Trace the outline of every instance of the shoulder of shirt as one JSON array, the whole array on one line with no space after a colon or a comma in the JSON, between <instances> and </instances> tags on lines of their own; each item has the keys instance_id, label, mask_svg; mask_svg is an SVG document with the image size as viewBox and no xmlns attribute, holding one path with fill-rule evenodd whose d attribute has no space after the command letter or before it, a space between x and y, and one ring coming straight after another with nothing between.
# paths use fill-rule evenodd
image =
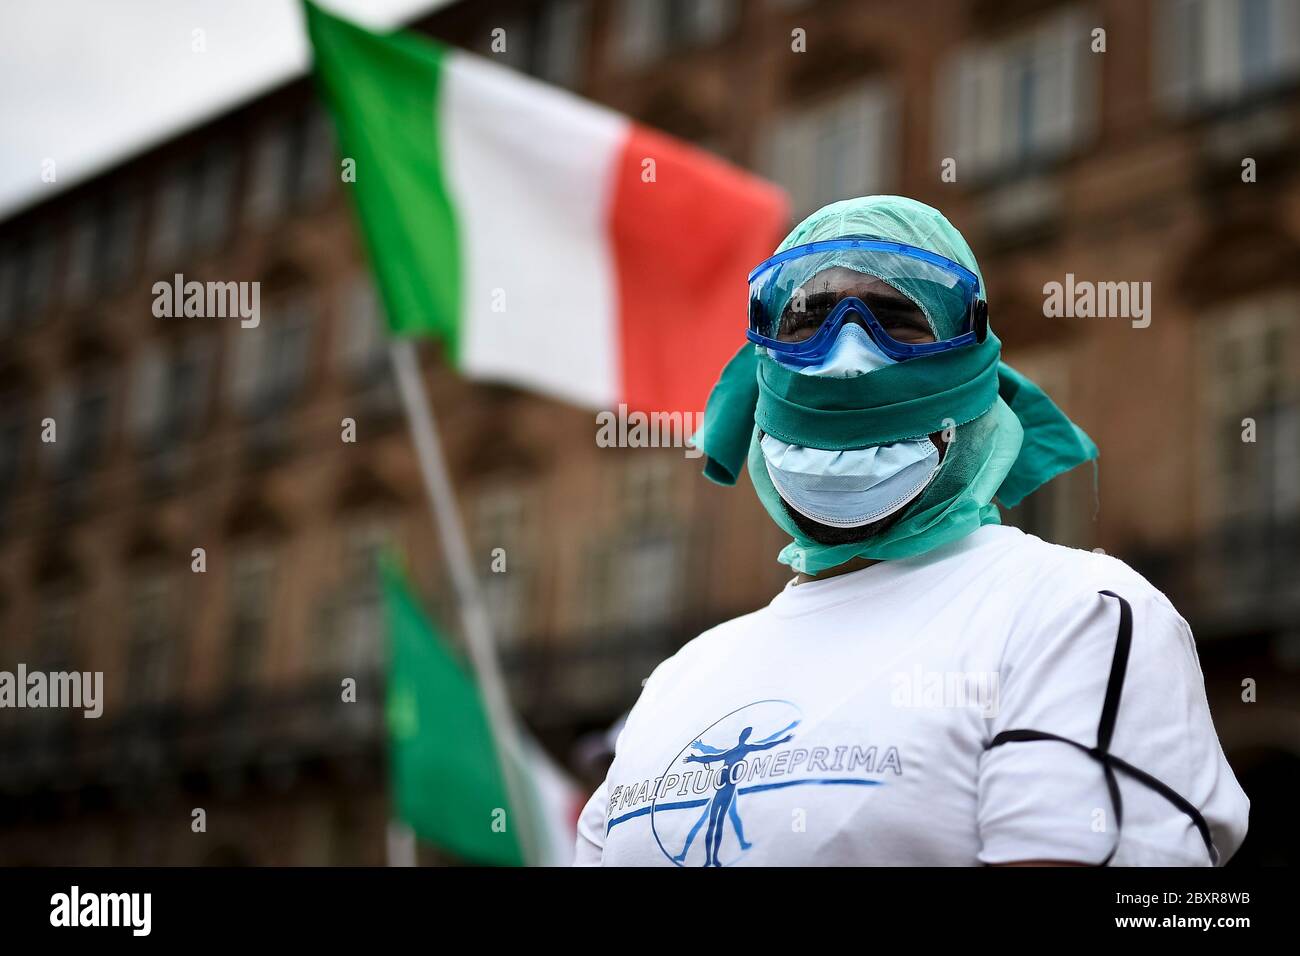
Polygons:
<instances>
[{"instance_id":1,"label":"shoulder of shirt","mask_svg":"<svg viewBox=\"0 0 1300 956\"><path fill-rule=\"evenodd\" d=\"M1027 533L1019 546L1024 550L1023 559L1025 564L1034 569L1025 583L1036 593L1050 596L1047 614L1094 598L1099 591L1112 591L1136 607L1144 604L1157 614L1170 614L1185 628L1186 622L1163 592L1123 561L1109 554L1074 548L1051 543Z\"/></svg>"},{"instance_id":2,"label":"shoulder of shirt","mask_svg":"<svg viewBox=\"0 0 1300 956\"><path fill-rule=\"evenodd\" d=\"M720 623L704 631L681 647L678 651L660 663L647 681L646 688L661 675L669 674L683 667L689 667L692 662L713 654L725 652L725 647L730 641L743 639L755 617L762 614L767 608L759 608L754 611Z\"/></svg>"},{"instance_id":3,"label":"shoulder of shirt","mask_svg":"<svg viewBox=\"0 0 1300 956\"><path fill-rule=\"evenodd\" d=\"M1002 650L999 668L1008 678L1014 670L1032 660L1053 659L1060 673L1090 662L1104 674L1113 654L1119 612L1110 598L1100 597L1098 592L1109 591L1123 598L1132 608L1134 624L1132 649L1127 662L1128 681L1150 679L1152 686L1168 688L1171 684L1191 680L1200 668L1192 628L1163 593L1123 561L1111 555L1056 545L1028 535L1017 547L1023 548L1019 595ZM1171 666L1174 661L1186 661L1186 667Z\"/></svg>"}]
</instances>

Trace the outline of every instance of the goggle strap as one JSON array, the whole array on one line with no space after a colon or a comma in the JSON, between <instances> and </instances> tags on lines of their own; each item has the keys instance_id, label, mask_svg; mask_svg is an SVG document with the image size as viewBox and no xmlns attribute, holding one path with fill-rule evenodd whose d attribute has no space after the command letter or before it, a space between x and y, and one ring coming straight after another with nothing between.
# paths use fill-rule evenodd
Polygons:
<instances>
[{"instance_id":1,"label":"goggle strap","mask_svg":"<svg viewBox=\"0 0 1300 956\"><path fill-rule=\"evenodd\" d=\"M972 302L971 311L971 327L975 334L977 343L983 343L987 337L989 325L987 301L977 298Z\"/></svg>"}]
</instances>

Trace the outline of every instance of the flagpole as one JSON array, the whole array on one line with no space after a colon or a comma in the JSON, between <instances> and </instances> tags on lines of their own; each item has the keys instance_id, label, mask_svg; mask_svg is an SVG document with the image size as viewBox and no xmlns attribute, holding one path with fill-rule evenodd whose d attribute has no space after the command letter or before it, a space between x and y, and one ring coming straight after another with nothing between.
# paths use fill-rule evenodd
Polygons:
<instances>
[{"instance_id":1,"label":"flagpole","mask_svg":"<svg viewBox=\"0 0 1300 956\"><path fill-rule=\"evenodd\" d=\"M417 863L417 844L415 834L412 828L399 820L391 820L388 824L386 834L386 862L389 867L414 867Z\"/></svg>"},{"instance_id":2,"label":"flagpole","mask_svg":"<svg viewBox=\"0 0 1300 956\"><path fill-rule=\"evenodd\" d=\"M525 866L537 861L525 785L519 774L523 765L523 750L494 646L491 629L456 502L431 405L421 373L415 343L411 338L395 337L390 340L390 357L415 446L426 493L432 507L443 554L451 575L466 644L478 680L493 738L497 743L498 759L513 819L506 820L517 832Z\"/></svg>"}]
</instances>

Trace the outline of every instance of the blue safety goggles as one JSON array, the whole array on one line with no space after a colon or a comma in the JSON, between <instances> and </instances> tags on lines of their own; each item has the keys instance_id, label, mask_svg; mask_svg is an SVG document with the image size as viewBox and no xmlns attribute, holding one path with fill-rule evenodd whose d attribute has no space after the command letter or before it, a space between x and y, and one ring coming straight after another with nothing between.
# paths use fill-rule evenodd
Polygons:
<instances>
[{"instance_id":1,"label":"blue safety goggles","mask_svg":"<svg viewBox=\"0 0 1300 956\"><path fill-rule=\"evenodd\" d=\"M871 237L849 237L808 243L776 254L758 266L749 276L749 340L770 350L790 365L818 364L828 354L845 322L861 324L884 354L899 361L930 355L982 342L988 333L987 307L980 295L980 281L973 272L941 255L910 245ZM935 328L956 329L952 334L936 340ZM930 303L930 317L916 303Z\"/></svg>"}]
</instances>

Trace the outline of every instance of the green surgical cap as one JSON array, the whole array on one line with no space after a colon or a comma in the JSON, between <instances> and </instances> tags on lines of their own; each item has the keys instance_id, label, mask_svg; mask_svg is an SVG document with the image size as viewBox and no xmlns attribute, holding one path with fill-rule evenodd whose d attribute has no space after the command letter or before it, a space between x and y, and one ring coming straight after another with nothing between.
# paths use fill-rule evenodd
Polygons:
<instances>
[{"instance_id":1,"label":"green surgical cap","mask_svg":"<svg viewBox=\"0 0 1300 956\"><path fill-rule=\"evenodd\" d=\"M939 211L923 203L904 197L882 195L839 201L819 209L796 226L779 245L776 253L815 241L863 235L904 243L941 255L965 267L979 277L982 292L984 282L974 255L963 237ZM954 311L942 297L945 291L931 283L906 282L879 270L874 273L913 299L927 316L938 339L950 338L963 331L959 326L965 315ZM809 267L809 275L838 264L860 270L860 256L851 253L842 261L834 256L816 257Z\"/></svg>"},{"instance_id":2,"label":"green surgical cap","mask_svg":"<svg viewBox=\"0 0 1300 956\"><path fill-rule=\"evenodd\" d=\"M814 574L858 557L889 559L912 557L962 537L984 524L1000 522L994 498L1011 507L1056 475L1097 456L1096 446L1036 385L999 360L1000 344L992 331L982 345L910 361L850 380L816 380L786 372L755 346L745 344L723 371L712 393L696 443L707 455L705 475L722 484L733 484L748 457L752 482L770 517L793 538L778 558L796 569ZM850 545L822 545L804 536L784 507L764 467L756 419L783 426L782 440L811 447L864 447L941 430L937 421L951 407L952 436L936 477L887 530ZM776 252L819 240L866 235L915 246L952 259L980 277L981 295L986 295L978 263L965 239L937 209L903 196L869 196L833 203L812 214L791 231ZM959 335L962 316L943 301L943 290L930 283L898 284L926 313L939 339ZM820 260L809 268L814 272L829 266Z\"/></svg>"}]
</instances>

